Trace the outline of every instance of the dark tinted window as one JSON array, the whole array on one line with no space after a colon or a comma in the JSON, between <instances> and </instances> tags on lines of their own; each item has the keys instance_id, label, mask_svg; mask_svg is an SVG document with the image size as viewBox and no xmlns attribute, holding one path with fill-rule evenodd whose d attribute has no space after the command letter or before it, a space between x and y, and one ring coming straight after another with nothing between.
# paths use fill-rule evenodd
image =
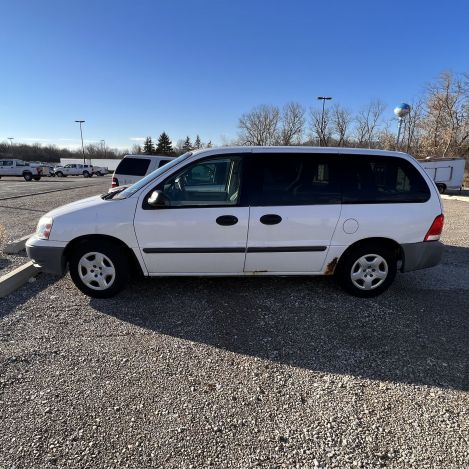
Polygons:
<instances>
[{"instance_id":1,"label":"dark tinted window","mask_svg":"<svg viewBox=\"0 0 469 469\"><path fill-rule=\"evenodd\" d=\"M135 176L145 176L148 169L150 163L150 159L140 158L124 158L119 164L116 169L116 174L121 174Z\"/></svg>"},{"instance_id":2,"label":"dark tinted window","mask_svg":"<svg viewBox=\"0 0 469 469\"><path fill-rule=\"evenodd\" d=\"M403 159L394 157L351 155L343 155L343 203L399 203L426 202L431 195L427 184L416 168L409 162Z\"/></svg>"},{"instance_id":3,"label":"dark tinted window","mask_svg":"<svg viewBox=\"0 0 469 469\"><path fill-rule=\"evenodd\" d=\"M250 156L246 158L246 169L247 183L245 187L243 204L257 206L333 204L340 203L341 199L339 167L337 163L339 158L333 155L299 154L264 154L260 156Z\"/></svg>"},{"instance_id":4,"label":"dark tinted window","mask_svg":"<svg viewBox=\"0 0 469 469\"><path fill-rule=\"evenodd\" d=\"M158 169L159 168L163 166L171 161L172 160L161 160L158 165Z\"/></svg>"}]
</instances>

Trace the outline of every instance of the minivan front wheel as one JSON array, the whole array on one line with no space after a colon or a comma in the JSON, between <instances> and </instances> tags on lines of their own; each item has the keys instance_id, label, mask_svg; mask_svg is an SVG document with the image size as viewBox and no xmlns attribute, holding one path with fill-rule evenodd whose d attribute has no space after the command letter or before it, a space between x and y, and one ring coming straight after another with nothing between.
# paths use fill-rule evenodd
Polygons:
<instances>
[{"instance_id":1,"label":"minivan front wheel","mask_svg":"<svg viewBox=\"0 0 469 469\"><path fill-rule=\"evenodd\" d=\"M70 274L72 279L75 284L81 291L89 296L96 298L108 298L113 296L120 292L126 285L129 279L130 265L128 258L120 246L115 245L111 243L105 243L98 241L90 241L80 245L73 251L70 257Z\"/></svg>"},{"instance_id":2,"label":"minivan front wheel","mask_svg":"<svg viewBox=\"0 0 469 469\"><path fill-rule=\"evenodd\" d=\"M369 246L363 245L353 249L340 261L338 268L337 275L339 282L343 288L354 296L363 297L374 297L384 292L392 283L395 277L397 270L397 260L393 250L385 247L381 247L371 243Z\"/></svg>"}]
</instances>

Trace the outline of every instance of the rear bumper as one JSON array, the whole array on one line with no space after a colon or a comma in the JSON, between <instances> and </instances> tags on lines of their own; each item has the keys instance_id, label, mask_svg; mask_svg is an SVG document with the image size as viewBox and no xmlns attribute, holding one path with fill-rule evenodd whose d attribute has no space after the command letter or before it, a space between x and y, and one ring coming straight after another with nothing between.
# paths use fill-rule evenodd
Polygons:
<instances>
[{"instance_id":1,"label":"rear bumper","mask_svg":"<svg viewBox=\"0 0 469 469\"><path fill-rule=\"evenodd\" d=\"M39 245L34 243L31 238L30 238L26 244L26 251L29 258L33 261L34 265L40 267L45 272L57 275L63 275L66 270L66 262L64 254L65 247Z\"/></svg>"},{"instance_id":2,"label":"rear bumper","mask_svg":"<svg viewBox=\"0 0 469 469\"><path fill-rule=\"evenodd\" d=\"M441 262L444 247L443 244L438 241L428 241L430 242L425 242L402 244L403 254L403 262L401 270L402 272L406 272L423 269L435 266Z\"/></svg>"}]
</instances>

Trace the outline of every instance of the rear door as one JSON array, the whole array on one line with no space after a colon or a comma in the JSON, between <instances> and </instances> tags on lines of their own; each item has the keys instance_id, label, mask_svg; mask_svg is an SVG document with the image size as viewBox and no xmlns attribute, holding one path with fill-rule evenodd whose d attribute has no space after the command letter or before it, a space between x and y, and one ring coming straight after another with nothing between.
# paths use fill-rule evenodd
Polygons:
<instances>
[{"instance_id":1,"label":"rear door","mask_svg":"<svg viewBox=\"0 0 469 469\"><path fill-rule=\"evenodd\" d=\"M144 261L150 274L230 274L243 272L245 258L249 213L249 208L240 206L240 180L242 161L241 157L234 155L223 156L219 155L200 160L188 165L169 177L159 185L145 192L139 199L134 221L135 231ZM168 202L167 206L156 208L148 205L147 200L155 189L161 190Z\"/></svg>"},{"instance_id":2,"label":"rear door","mask_svg":"<svg viewBox=\"0 0 469 469\"><path fill-rule=\"evenodd\" d=\"M243 204L250 205L250 217L245 272L321 272L332 237L340 215L341 205L340 175L337 155L292 153L294 154L260 154L249 157L244 172L246 183L243 192Z\"/></svg>"}]
</instances>

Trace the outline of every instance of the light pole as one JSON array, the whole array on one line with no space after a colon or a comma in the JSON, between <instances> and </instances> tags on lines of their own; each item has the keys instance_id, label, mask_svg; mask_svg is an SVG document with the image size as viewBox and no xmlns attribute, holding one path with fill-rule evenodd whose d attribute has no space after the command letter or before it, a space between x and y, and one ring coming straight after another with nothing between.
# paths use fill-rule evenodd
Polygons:
<instances>
[{"instance_id":1,"label":"light pole","mask_svg":"<svg viewBox=\"0 0 469 469\"><path fill-rule=\"evenodd\" d=\"M12 142L14 139L14 137L8 137L8 140L10 140L10 149L12 152Z\"/></svg>"},{"instance_id":2,"label":"light pole","mask_svg":"<svg viewBox=\"0 0 469 469\"><path fill-rule=\"evenodd\" d=\"M102 145L102 151L104 152L104 156L106 159L106 148L105 141L106 140L102 139L100 141Z\"/></svg>"},{"instance_id":3,"label":"light pole","mask_svg":"<svg viewBox=\"0 0 469 469\"><path fill-rule=\"evenodd\" d=\"M82 146L83 162L84 166L86 164L85 161L85 156L83 140L82 127L82 123L86 122L84 121L86 120L75 120L76 123L79 123L80 128L81 140Z\"/></svg>"},{"instance_id":4,"label":"light pole","mask_svg":"<svg viewBox=\"0 0 469 469\"><path fill-rule=\"evenodd\" d=\"M323 138L325 144L324 131L324 119L325 105L325 101L328 100L332 100L332 97L326 97L321 96L317 97L318 100L322 100L323 102L322 106L321 125L321 131L323 135Z\"/></svg>"}]
</instances>

